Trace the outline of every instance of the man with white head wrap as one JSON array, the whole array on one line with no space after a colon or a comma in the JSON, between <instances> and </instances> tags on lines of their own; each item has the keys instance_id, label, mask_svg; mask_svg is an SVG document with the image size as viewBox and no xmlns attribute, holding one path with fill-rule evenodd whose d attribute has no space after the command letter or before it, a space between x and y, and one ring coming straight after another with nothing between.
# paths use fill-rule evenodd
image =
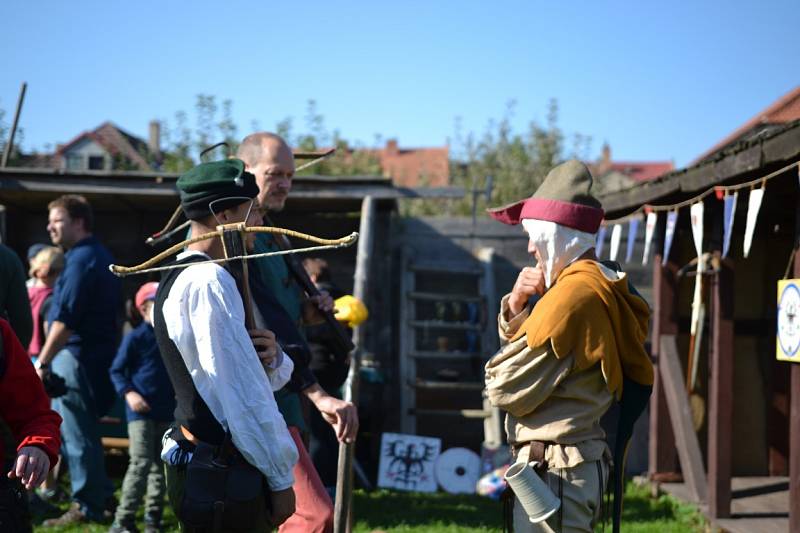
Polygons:
<instances>
[{"instance_id":1,"label":"man with white head wrap","mask_svg":"<svg viewBox=\"0 0 800 533\"><path fill-rule=\"evenodd\" d=\"M532 524L518 500L512 513L515 532L592 531L600 515L602 498L608 478L611 456L599 420L616 399L624 398L615 459L621 467L624 447L628 440L627 430L645 405L653 379L652 365L644 347L650 311L645 301L630 286L625 274L597 260L594 252L595 236L604 215L600 202L591 195L592 177L585 165L573 159L553 168L531 198L489 212L492 217L507 224L521 224L529 237L528 251L537 261L536 266L523 268L511 292L502 299L498 320L500 336L506 344L486 364L486 392L492 404L507 411L506 432L518 460L538 463L537 471L561 501L560 508L545 521ZM533 306L530 302L533 296L540 297Z\"/></svg>"}]
</instances>

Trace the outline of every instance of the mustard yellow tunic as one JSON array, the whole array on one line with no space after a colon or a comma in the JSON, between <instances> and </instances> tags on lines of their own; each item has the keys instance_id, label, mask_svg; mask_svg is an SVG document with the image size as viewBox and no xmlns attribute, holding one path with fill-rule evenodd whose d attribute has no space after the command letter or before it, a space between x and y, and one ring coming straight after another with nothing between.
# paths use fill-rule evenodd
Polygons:
<instances>
[{"instance_id":1,"label":"mustard yellow tunic","mask_svg":"<svg viewBox=\"0 0 800 533\"><path fill-rule=\"evenodd\" d=\"M550 469L547 482L562 493L563 510L545 523L533 529L523 515L515 518L515 527L521 531L591 531L599 512L602 493L607 480L610 455L599 420L622 391L622 373L643 384L651 384L653 379L652 366L643 346L647 333L649 310L645 301L630 292L625 274L614 271L596 262L583 260L569 265L533 309L527 307L517 316L509 316L508 294L502 300L498 321L499 335L505 343L486 365L486 392L491 403L507 412L506 427L509 444L520 445L532 440L547 441L558 443L547 448L545 456ZM520 505L515 505L515 515L519 514Z\"/></svg>"}]
</instances>

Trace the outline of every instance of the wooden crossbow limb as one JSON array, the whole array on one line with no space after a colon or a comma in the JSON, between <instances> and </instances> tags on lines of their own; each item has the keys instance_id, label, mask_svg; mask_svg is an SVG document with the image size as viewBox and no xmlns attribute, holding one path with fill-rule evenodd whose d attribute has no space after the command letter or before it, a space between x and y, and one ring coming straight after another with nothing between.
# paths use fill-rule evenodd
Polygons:
<instances>
[{"instance_id":1,"label":"wooden crossbow limb","mask_svg":"<svg viewBox=\"0 0 800 533\"><path fill-rule=\"evenodd\" d=\"M177 265L155 266L171 256L179 252L189 245L214 238L222 238L226 232L234 231L243 233L262 233L279 234L320 244L316 246L282 250L271 252L252 254L239 253L220 259L213 259L192 263L192 265L212 263L219 264L230 261L254 259L259 258L346 247L350 246L358 240L358 233L354 232L344 237L336 239L327 239L284 228L257 226L247 226L243 223L235 223L217 226L217 230L182 241L142 263L134 266L128 267L117 265L110 265L109 269L116 275L121 277L126 275L139 274L182 268L184 265Z\"/></svg>"},{"instance_id":2,"label":"wooden crossbow limb","mask_svg":"<svg viewBox=\"0 0 800 533\"><path fill-rule=\"evenodd\" d=\"M157 232L148 237L145 242L151 246L155 246L178 233L189 225L188 220L176 226L176 224L182 213L182 209L179 205L172 214L163 228ZM296 167L295 173L315 165L332 156L336 153L337 148L331 148L324 151L310 152L297 152L293 153L295 159L308 161ZM219 146L228 144L223 142L212 146L203 151L201 155Z\"/></svg>"}]
</instances>

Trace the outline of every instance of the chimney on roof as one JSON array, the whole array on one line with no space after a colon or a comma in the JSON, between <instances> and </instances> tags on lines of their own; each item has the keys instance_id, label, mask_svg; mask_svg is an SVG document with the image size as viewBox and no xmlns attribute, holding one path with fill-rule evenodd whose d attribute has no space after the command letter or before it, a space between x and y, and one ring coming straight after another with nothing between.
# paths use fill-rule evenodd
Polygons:
<instances>
[{"instance_id":1,"label":"chimney on roof","mask_svg":"<svg viewBox=\"0 0 800 533\"><path fill-rule=\"evenodd\" d=\"M397 139L388 139L386 145L385 152L389 155L396 155L398 152L398 143Z\"/></svg>"},{"instance_id":2,"label":"chimney on roof","mask_svg":"<svg viewBox=\"0 0 800 533\"><path fill-rule=\"evenodd\" d=\"M156 156L156 157L160 155L160 122L156 120L150 120L149 126L148 149L152 155Z\"/></svg>"}]
</instances>

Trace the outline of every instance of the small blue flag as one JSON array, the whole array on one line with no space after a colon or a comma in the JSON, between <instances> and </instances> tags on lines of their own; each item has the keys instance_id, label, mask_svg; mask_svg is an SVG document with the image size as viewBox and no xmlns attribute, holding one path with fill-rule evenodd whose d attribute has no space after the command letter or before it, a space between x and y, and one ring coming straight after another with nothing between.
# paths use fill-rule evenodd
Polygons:
<instances>
[{"instance_id":1,"label":"small blue flag","mask_svg":"<svg viewBox=\"0 0 800 533\"><path fill-rule=\"evenodd\" d=\"M636 236L640 219L638 216L629 220L629 228L627 242L627 247L625 261L627 264L631 261L635 243Z\"/></svg>"},{"instance_id":2,"label":"small blue flag","mask_svg":"<svg viewBox=\"0 0 800 533\"><path fill-rule=\"evenodd\" d=\"M662 262L662 266L666 266L674 235L678 214L678 210L674 210L667 213L665 237L663 255Z\"/></svg>"}]
</instances>

